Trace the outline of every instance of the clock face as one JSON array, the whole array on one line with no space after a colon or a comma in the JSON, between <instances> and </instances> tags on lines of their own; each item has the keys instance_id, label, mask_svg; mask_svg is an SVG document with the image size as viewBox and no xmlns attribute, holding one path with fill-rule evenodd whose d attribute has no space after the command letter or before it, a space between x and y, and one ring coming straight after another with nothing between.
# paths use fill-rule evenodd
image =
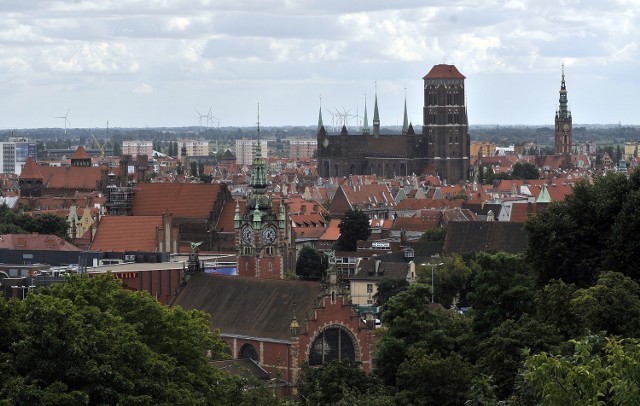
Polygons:
<instances>
[{"instance_id":1,"label":"clock face","mask_svg":"<svg viewBox=\"0 0 640 406\"><path fill-rule=\"evenodd\" d=\"M563 129L565 132L569 131L569 124L565 123L563 127Z\"/></svg>"},{"instance_id":2,"label":"clock face","mask_svg":"<svg viewBox=\"0 0 640 406\"><path fill-rule=\"evenodd\" d=\"M322 145L325 147L323 148L327 148L329 144L329 139L327 138L325 138L322 143Z\"/></svg>"},{"instance_id":3,"label":"clock face","mask_svg":"<svg viewBox=\"0 0 640 406\"><path fill-rule=\"evenodd\" d=\"M276 238L276 230L272 227L268 227L263 230L263 239L264 243L268 244L272 244L275 242Z\"/></svg>"},{"instance_id":4,"label":"clock face","mask_svg":"<svg viewBox=\"0 0 640 406\"><path fill-rule=\"evenodd\" d=\"M247 226L245 226L242 230L242 237L243 241L247 244L251 244L253 235L253 231L251 227Z\"/></svg>"}]
</instances>

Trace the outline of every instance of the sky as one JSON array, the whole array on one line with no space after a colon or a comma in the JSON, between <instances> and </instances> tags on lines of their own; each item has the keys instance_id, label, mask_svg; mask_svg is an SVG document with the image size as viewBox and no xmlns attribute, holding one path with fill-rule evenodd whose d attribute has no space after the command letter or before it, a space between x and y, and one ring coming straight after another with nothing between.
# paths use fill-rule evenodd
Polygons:
<instances>
[{"instance_id":1,"label":"sky","mask_svg":"<svg viewBox=\"0 0 640 406\"><path fill-rule=\"evenodd\" d=\"M435 64L454 64L465 77L469 124L528 125L553 125L563 63L574 124L640 124L640 0L172 0L0 0L0 129L64 127L66 114L69 128L134 127L224 126L255 126L259 113L261 126L316 125L320 104L326 126L338 124L338 113L347 113L352 127L361 124L365 101L371 126L374 96L377 92L382 126L402 125L405 97L410 121L422 125L423 78ZM211 111L212 119L201 118Z\"/></svg>"}]
</instances>

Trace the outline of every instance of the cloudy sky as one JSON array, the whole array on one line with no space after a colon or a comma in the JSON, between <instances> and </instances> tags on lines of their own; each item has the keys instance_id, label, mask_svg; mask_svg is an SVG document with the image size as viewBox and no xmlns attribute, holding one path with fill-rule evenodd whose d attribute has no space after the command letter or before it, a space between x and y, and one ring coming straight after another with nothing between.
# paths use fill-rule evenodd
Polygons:
<instances>
[{"instance_id":1,"label":"cloudy sky","mask_svg":"<svg viewBox=\"0 0 640 406\"><path fill-rule=\"evenodd\" d=\"M405 94L412 123L422 124L422 77L437 63L455 64L466 77L467 104L470 124L552 124L557 101L563 62L574 123L609 123L640 124L640 0L160 0L0 0L0 128L62 127L66 110L71 127L106 127L150 127L196 125L200 119L196 110L205 115L211 108L213 126L247 126L256 124L259 103L261 125L315 125L321 99L326 123L331 123L330 111L343 110L354 116L362 115L366 94L370 121L376 84L382 125L401 124Z\"/></svg>"}]
</instances>

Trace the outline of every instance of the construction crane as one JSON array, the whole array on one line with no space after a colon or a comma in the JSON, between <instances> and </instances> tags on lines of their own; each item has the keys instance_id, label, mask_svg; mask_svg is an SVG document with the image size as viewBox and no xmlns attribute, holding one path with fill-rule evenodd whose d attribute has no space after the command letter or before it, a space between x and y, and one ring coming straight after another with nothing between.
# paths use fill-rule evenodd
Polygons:
<instances>
[{"instance_id":1,"label":"construction crane","mask_svg":"<svg viewBox=\"0 0 640 406\"><path fill-rule=\"evenodd\" d=\"M103 159L104 159L104 144L102 144L100 143L92 132L90 132L90 133L101 152L101 154L100 158Z\"/></svg>"}]
</instances>

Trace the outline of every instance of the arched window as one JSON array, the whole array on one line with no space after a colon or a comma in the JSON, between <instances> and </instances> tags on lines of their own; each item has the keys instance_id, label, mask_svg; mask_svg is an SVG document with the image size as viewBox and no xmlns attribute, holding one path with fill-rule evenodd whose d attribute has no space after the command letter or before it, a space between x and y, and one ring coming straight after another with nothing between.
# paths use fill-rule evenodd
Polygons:
<instances>
[{"instance_id":1,"label":"arched window","mask_svg":"<svg viewBox=\"0 0 640 406\"><path fill-rule=\"evenodd\" d=\"M325 329L316 337L311 346L309 356L309 365L321 365L336 360L340 361L347 360L356 361L355 348L353 340L348 332L343 328L337 326L333 326Z\"/></svg>"},{"instance_id":2,"label":"arched window","mask_svg":"<svg viewBox=\"0 0 640 406\"><path fill-rule=\"evenodd\" d=\"M246 344L241 348L240 353L240 358L248 358L253 360L257 362L259 362L259 357L258 353L254 347L250 344Z\"/></svg>"}]
</instances>

